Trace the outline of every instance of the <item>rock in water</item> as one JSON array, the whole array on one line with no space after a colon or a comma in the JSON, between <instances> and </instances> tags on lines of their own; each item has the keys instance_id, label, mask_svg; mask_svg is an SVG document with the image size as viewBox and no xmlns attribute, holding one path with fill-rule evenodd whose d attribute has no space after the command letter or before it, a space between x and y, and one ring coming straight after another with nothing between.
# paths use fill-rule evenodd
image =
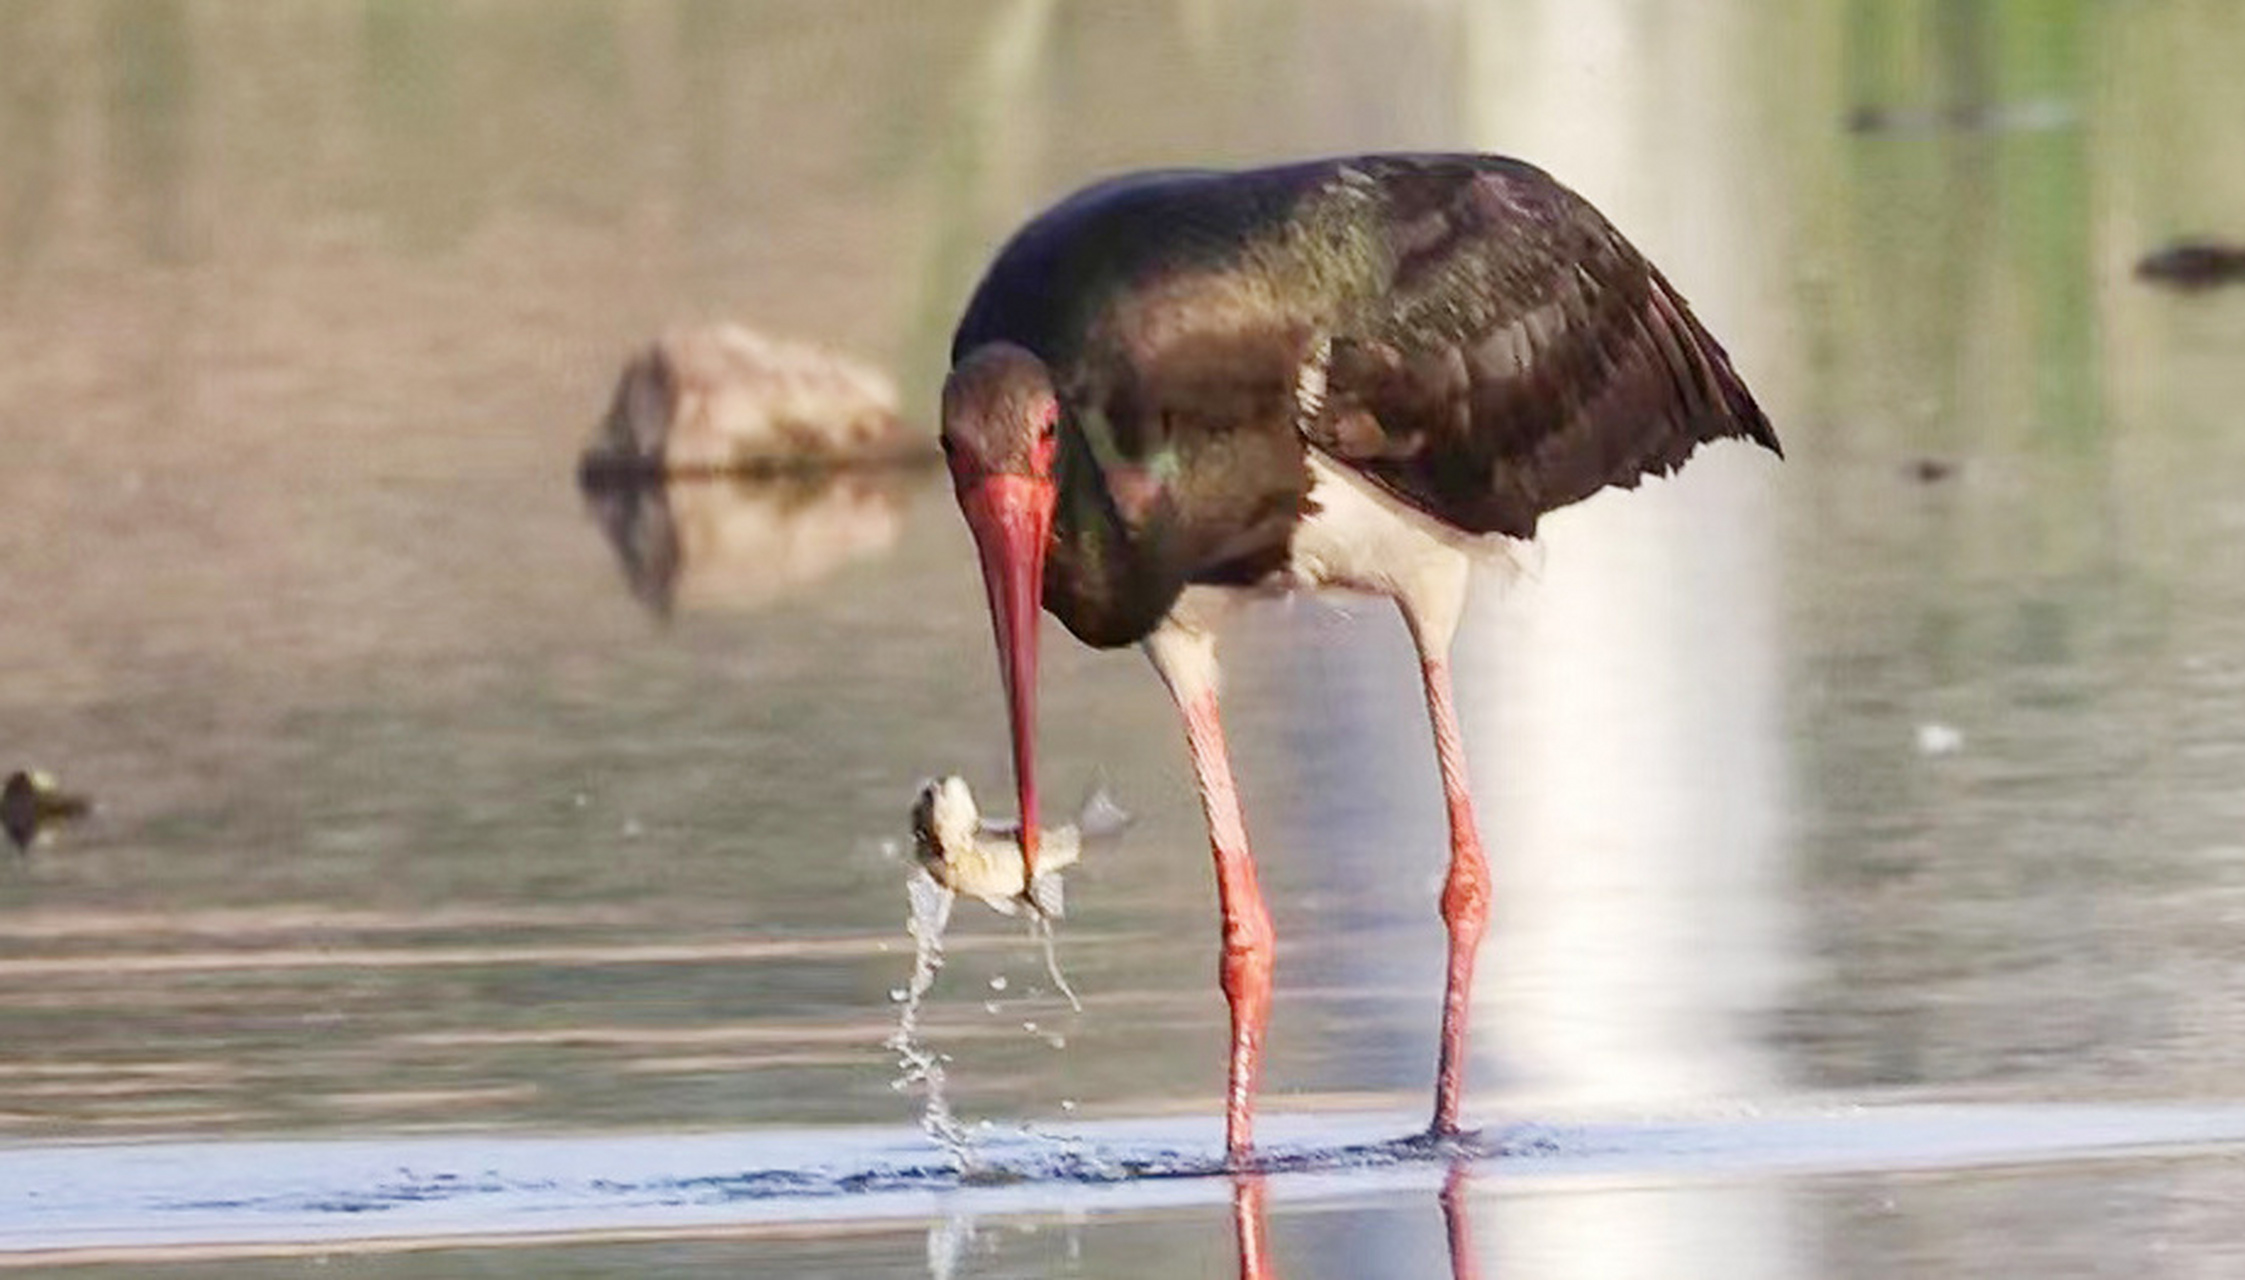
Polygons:
<instances>
[{"instance_id":1,"label":"rock in water","mask_svg":"<svg viewBox=\"0 0 2245 1280\"><path fill-rule=\"evenodd\" d=\"M730 322L672 330L627 362L607 414L582 458L581 475L588 480L666 475L763 474L934 456L928 443L906 432L898 418L898 396L892 379L870 365L810 343L769 337Z\"/></svg>"}]
</instances>

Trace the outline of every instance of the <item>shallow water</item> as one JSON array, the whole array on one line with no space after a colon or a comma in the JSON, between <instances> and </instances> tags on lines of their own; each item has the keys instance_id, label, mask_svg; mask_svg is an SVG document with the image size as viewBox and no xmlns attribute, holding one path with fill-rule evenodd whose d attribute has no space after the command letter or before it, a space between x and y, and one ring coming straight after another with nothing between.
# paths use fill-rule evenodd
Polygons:
<instances>
[{"instance_id":1,"label":"shallow water","mask_svg":"<svg viewBox=\"0 0 2245 1280\"><path fill-rule=\"evenodd\" d=\"M2051 1275L2222 1269L2232 1159L2161 1132L2128 1158L2081 1160L2077 1107L2180 1108L2229 1144L2245 1024L2233 956L2245 891L2245 589L2228 553L2245 525L2245 289L2180 297L2132 279L2135 257L2187 232L2244 235L2245 18L2221 3L1692 6L1541 2L725 4L234 7L26 2L0 6L0 767L45 766L98 810L0 871L0 1215L21 1222L53 1145L161 1139L222 1170L255 1164L247 1139L653 1142L739 1142L736 1176L792 1167L805 1125L906 1144L918 1114L883 1046L910 963L896 842L917 780L951 770L1002 796L1007 750L973 558L939 478L910 472L824 486L699 486L621 511L587 504L570 474L623 357L667 324L714 314L850 348L893 368L924 418L951 315L999 236L1041 202L1107 169L1392 146L1491 147L1537 158L1608 209L1722 336L1781 426L1789 459L1712 449L1680 477L1555 516L1516 583L1491 570L1458 650L1460 697L1500 893L1477 1006L1472 1102L1490 1122L1682 1125L1783 1152L1700 1177L1631 1150L1622 1170L1519 1184L1504 1156L1478 1166L1465 1199L1491 1271L1877 1275L1904 1268ZM1332 1107L1410 1123L1432 1069L1442 811L1401 627L1378 606L1254 609L1228 643L1227 714L1282 941L1269 1103L1323 1148ZM1172 713L1140 659L1084 652L1055 631L1046 648L1045 770L1056 797L1103 774L1139 821L1122 847L1073 877L1061 958L1086 1007L1069 1014L1019 929L965 903L926 1022L964 1120L1051 1126L1213 1124L1223 1054L1207 858ZM955 1274L1232 1274L1230 1189L1213 1179L1171 1201L1032 1208L1000 1196L815 1228L791 1209L726 1222L727 1238L335 1259L382 1274L931 1273L929 1234L960 1241ZM1269 1248L1286 1274L1444 1274L1451 1252L1431 1170L1403 1185L1273 1181ZM1862 1159L1844 1136L1747 1122L1857 1104L1918 1158ZM1915 1105L1969 1106L2009 1155L1948 1160ZM365 1188L343 1146L311 1146L319 1186ZM563 1199L554 1230L592 1229L598 1198Z\"/></svg>"},{"instance_id":2,"label":"shallow water","mask_svg":"<svg viewBox=\"0 0 2245 1280\"><path fill-rule=\"evenodd\" d=\"M1000 1233L1063 1225L1074 1249L1094 1222L1222 1207L1267 1236L1273 1201L1281 1217L1348 1211L1390 1216L1448 1190L1452 1220L1507 1214L1510 1203L1546 1194L1610 1200L1654 1190L1721 1201L1743 1184L1780 1196L1783 1179L1985 1174L1992 1170L2091 1175L2104 1165L2230 1163L2245 1146L2245 1108L1803 1106L1786 1112L1682 1117L1656 1122L1528 1122L1491 1126L1439 1151L1391 1135L1408 1124L1397 1114L1330 1113L1279 1118L1267 1132L1261 1170L1227 1178L1217 1125L1140 1120L986 1136L977 1173L964 1177L917 1134L837 1128L603 1137L478 1137L53 1146L11 1153L13 1175L41 1188L36 1201L0 1206L0 1266L312 1257L341 1252L498 1251L467 1265L510 1269L563 1235L583 1241L679 1242L714 1234L852 1247L855 1269L915 1272L862 1241L925 1220L931 1257L985 1220ZM1339 1250L1359 1270L1388 1260L1378 1244ZM1487 1259L1479 1250L1451 1252L1453 1268L1468 1273L1512 1250ZM1738 1236L1736 1246L1761 1252L1780 1242L1761 1227Z\"/></svg>"}]
</instances>

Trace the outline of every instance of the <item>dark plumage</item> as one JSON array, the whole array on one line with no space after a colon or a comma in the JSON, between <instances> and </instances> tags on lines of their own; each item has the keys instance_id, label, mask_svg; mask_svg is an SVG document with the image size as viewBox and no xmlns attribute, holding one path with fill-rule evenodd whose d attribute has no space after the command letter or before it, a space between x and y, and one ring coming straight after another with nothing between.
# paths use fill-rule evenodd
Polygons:
<instances>
[{"instance_id":1,"label":"dark plumage","mask_svg":"<svg viewBox=\"0 0 2245 1280\"><path fill-rule=\"evenodd\" d=\"M1456 1132L1473 959L1486 920L1489 880L1472 813L1446 658L1468 583L1468 546L1478 534L1532 538L1541 515L1601 490L1672 472L1703 442L1738 436L1778 451L1777 436L1722 350L1663 277L1587 203L1534 167L1498 156L1396 155L1327 160L1243 173L1173 172L1122 177L1082 191L1029 223L1004 247L970 302L954 338L942 436L958 498L975 536L1001 655L1024 828L1036 830L1034 712L1039 608L1094 646L1143 642L1180 708L1209 826L1225 923L1221 976L1234 1018L1226 1138L1234 1158L1245 1158L1271 988L1272 939L1216 714L1215 609L1196 587L1333 587L1384 594L1398 601L1417 645L1452 830L1443 908L1451 945L1432 1134Z\"/></svg>"},{"instance_id":2,"label":"dark plumage","mask_svg":"<svg viewBox=\"0 0 2245 1280\"><path fill-rule=\"evenodd\" d=\"M1022 228L1001 252L969 304L952 344L954 363L993 341L1017 345L1038 356L1084 449L1063 452L1063 477L1135 465L1155 471L1181 525L1226 527L1229 536L1162 548L1174 581L1238 582L1274 565L1309 486L1302 467L1281 465L1314 446L1421 510L1460 530L1532 538L1540 515L1610 487L1673 471L1702 442L1738 435L1778 451L1776 435L1725 354L1663 277L1586 202L1530 164L1497 156L1445 155L1341 158L1244 173L1162 172L1111 179L1073 196ZM1091 644L1136 641L1162 610L1142 607L1121 626L1065 589L1068 575L1105 571L1058 560L1048 578L1057 614ZM1060 526L1110 515L1089 495L1060 511ZM1304 397L1304 368L1318 368L1323 394Z\"/></svg>"}]
</instances>

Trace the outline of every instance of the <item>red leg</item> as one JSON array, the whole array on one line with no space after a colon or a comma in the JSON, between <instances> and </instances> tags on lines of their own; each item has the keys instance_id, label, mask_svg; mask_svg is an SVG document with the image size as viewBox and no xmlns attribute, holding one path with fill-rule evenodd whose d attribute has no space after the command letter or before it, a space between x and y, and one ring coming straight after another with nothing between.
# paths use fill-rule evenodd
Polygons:
<instances>
[{"instance_id":1,"label":"red leg","mask_svg":"<svg viewBox=\"0 0 2245 1280\"><path fill-rule=\"evenodd\" d=\"M1220 978L1231 1012L1232 1034L1226 1100L1226 1150L1235 1166L1245 1162L1252 1142L1252 1118L1271 999L1274 933L1257 879L1229 761L1213 688L1204 689L1183 701L1189 749L1210 834L1223 919Z\"/></svg>"},{"instance_id":2,"label":"red leg","mask_svg":"<svg viewBox=\"0 0 2245 1280\"><path fill-rule=\"evenodd\" d=\"M1242 1175L1234 1179L1233 1212L1238 1260L1238 1280L1278 1280L1278 1273L1269 1258L1267 1230L1266 1186L1260 1175Z\"/></svg>"},{"instance_id":3,"label":"red leg","mask_svg":"<svg viewBox=\"0 0 2245 1280\"><path fill-rule=\"evenodd\" d=\"M1438 1137L1456 1134L1466 1060L1466 1038L1476 954L1486 927L1492 879L1481 847L1472 806L1463 745L1456 718L1447 660L1429 657L1422 664L1426 696L1447 803L1451 842L1449 866L1440 907L1449 933L1448 964L1434 1114L1429 1132Z\"/></svg>"},{"instance_id":4,"label":"red leg","mask_svg":"<svg viewBox=\"0 0 2245 1280\"><path fill-rule=\"evenodd\" d=\"M1445 1224L1452 1280L1477 1280L1479 1274L1478 1257L1474 1251L1465 1201L1468 1164L1460 1162L1450 1168L1439 1198Z\"/></svg>"}]
</instances>

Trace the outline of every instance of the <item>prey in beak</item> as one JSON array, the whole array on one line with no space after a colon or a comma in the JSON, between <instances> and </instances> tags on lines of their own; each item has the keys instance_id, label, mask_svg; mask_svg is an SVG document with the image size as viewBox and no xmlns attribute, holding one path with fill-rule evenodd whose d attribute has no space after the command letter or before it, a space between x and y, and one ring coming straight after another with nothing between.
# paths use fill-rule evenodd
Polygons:
<instances>
[{"instance_id":1,"label":"prey in beak","mask_svg":"<svg viewBox=\"0 0 2245 1280\"><path fill-rule=\"evenodd\" d=\"M911 812L914 858L936 883L950 892L979 899L1000 914L1011 915L1025 908L1033 915L1054 921L1066 914L1061 873L1078 863L1087 847L1116 839L1131 822L1130 815L1117 804L1102 783L1088 792L1072 822L1039 833L1040 860L1034 878L1027 877L1019 851L1023 830L1016 823L983 819L967 783L955 775L924 782Z\"/></svg>"}]
</instances>

